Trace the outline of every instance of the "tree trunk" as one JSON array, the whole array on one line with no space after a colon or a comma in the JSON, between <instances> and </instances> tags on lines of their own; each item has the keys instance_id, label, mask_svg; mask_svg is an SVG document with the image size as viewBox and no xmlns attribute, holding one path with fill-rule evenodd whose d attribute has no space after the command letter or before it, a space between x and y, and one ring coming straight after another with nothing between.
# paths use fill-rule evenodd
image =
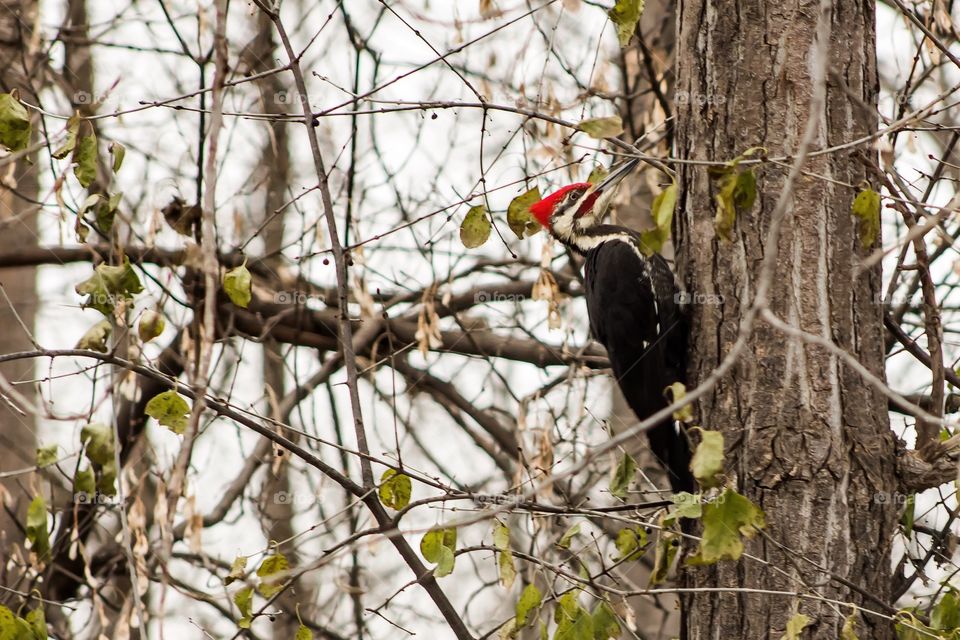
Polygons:
<instances>
[{"instance_id":1,"label":"tree trunk","mask_svg":"<svg viewBox=\"0 0 960 640\"><path fill-rule=\"evenodd\" d=\"M733 485L766 512L766 534L789 552L759 536L746 544L746 553L756 556L685 571L686 586L801 591L877 609L877 605L816 568L815 564L887 602L890 591L890 548L897 513L889 498L894 486L894 443L883 396L827 350L789 337L759 320L737 365L697 406L702 427L724 432L727 451L727 473ZM716 0L684 0L678 7L677 72L677 156L692 160L729 160L752 146L764 146L771 157L795 154L810 116L818 6L797 1L746 0L735 9ZM805 331L831 340L883 378L883 327L878 295L881 279L879 267L857 272L862 253L850 207L856 191L838 183L857 185L867 175L858 155L871 148L860 146L807 158L804 169L818 175L797 180L780 238L769 308L777 317ZM680 164L677 218L680 263L687 286L694 292L691 382L702 381L722 360L736 340L746 309L753 303L771 217L789 169L768 162L757 169L758 197L752 210L738 214L731 241L720 239L714 224L716 186L703 166ZM877 89L873 3L833 1L826 101L812 145L813 150L847 143L876 130L875 106ZM778 638L797 609L812 620L801 637L836 639L849 611L817 600L743 592L691 592L682 598L687 638ZM863 615L859 625L860 638L891 639L892 627L877 616Z\"/></svg>"},{"instance_id":2,"label":"tree trunk","mask_svg":"<svg viewBox=\"0 0 960 640\"><path fill-rule=\"evenodd\" d=\"M31 46L31 37L37 14L37 2L29 0L5 0L0 16L0 63L4 71L0 86L2 92L19 89L21 97L35 103L35 90L40 84L36 45ZM31 154L9 167L4 167L0 192L0 233L6 246L26 248L37 245L37 208L33 203L37 198L36 154ZM35 267L0 268L0 282L9 301L0 300L0 354L30 350L33 346L19 323L33 331L37 304ZM7 471L29 468L36 462L36 415L18 413L6 402L0 402L0 470ZM22 488L30 485L29 475L15 475L0 481L0 502L6 502L9 509L0 508L0 542L8 555L14 544L22 545L26 510L31 498ZM0 374L13 384L34 379L34 361L29 359L0 365ZM20 570L12 565L0 567L0 584L17 584ZM16 385L18 392L31 401L36 399L33 383Z\"/></svg>"}]
</instances>

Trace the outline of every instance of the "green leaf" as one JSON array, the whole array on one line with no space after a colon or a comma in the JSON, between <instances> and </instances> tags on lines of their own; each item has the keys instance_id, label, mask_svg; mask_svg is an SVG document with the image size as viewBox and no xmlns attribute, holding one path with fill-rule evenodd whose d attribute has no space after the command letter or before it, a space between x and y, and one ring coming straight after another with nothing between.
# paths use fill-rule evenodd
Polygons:
<instances>
[{"instance_id":1,"label":"green leaf","mask_svg":"<svg viewBox=\"0 0 960 640\"><path fill-rule=\"evenodd\" d=\"M517 623L517 619L514 617L507 620L497 631L497 636L498 640L516 640L519 630Z\"/></svg>"},{"instance_id":2,"label":"green leaf","mask_svg":"<svg viewBox=\"0 0 960 640\"><path fill-rule=\"evenodd\" d=\"M733 192L733 199L736 209L740 212L744 213L752 209L757 196L755 175L751 169L746 169L738 172Z\"/></svg>"},{"instance_id":3,"label":"green leaf","mask_svg":"<svg viewBox=\"0 0 960 640\"><path fill-rule=\"evenodd\" d=\"M493 533L494 546L499 550L506 550L510 549L510 531L508 527L498 520L494 520Z\"/></svg>"},{"instance_id":4,"label":"green leaf","mask_svg":"<svg viewBox=\"0 0 960 640\"><path fill-rule=\"evenodd\" d=\"M592 170L587 179L587 182L591 184L596 184L602 181L608 174L607 170L602 164L597 164Z\"/></svg>"},{"instance_id":5,"label":"green leaf","mask_svg":"<svg viewBox=\"0 0 960 640\"><path fill-rule=\"evenodd\" d=\"M578 128L593 138L600 139L615 137L624 131L620 116L609 116L607 117L594 118L582 120L578 125Z\"/></svg>"},{"instance_id":6,"label":"green leaf","mask_svg":"<svg viewBox=\"0 0 960 640\"><path fill-rule=\"evenodd\" d=\"M593 640L607 640L619 638L622 632L619 622L619 618L607 602L601 600L594 608L592 612Z\"/></svg>"},{"instance_id":7,"label":"green leaf","mask_svg":"<svg viewBox=\"0 0 960 640\"><path fill-rule=\"evenodd\" d=\"M118 172L123 162L125 155L125 147L121 144L115 141L109 145L109 151L112 158L112 170L115 175Z\"/></svg>"},{"instance_id":8,"label":"green leaf","mask_svg":"<svg viewBox=\"0 0 960 640\"><path fill-rule=\"evenodd\" d=\"M857 612L855 608L852 613L845 619L844 624L841 630L840 640L859 640L859 637L856 632L857 620Z\"/></svg>"},{"instance_id":9,"label":"green leaf","mask_svg":"<svg viewBox=\"0 0 960 640\"><path fill-rule=\"evenodd\" d=\"M36 465L41 468L49 466L55 463L58 458L58 445L55 444L37 448L36 453Z\"/></svg>"},{"instance_id":10,"label":"green leaf","mask_svg":"<svg viewBox=\"0 0 960 640\"><path fill-rule=\"evenodd\" d=\"M252 282L250 273L246 267L246 261L241 265L228 271L225 275L223 281L223 287L228 296L233 304L239 307L247 308L252 298L251 288Z\"/></svg>"},{"instance_id":11,"label":"green leaf","mask_svg":"<svg viewBox=\"0 0 960 640\"><path fill-rule=\"evenodd\" d=\"M575 590L571 590L560 596L557 600L557 605L554 612L554 621L558 623L565 619L572 620L581 609L577 600L577 596L579 592Z\"/></svg>"},{"instance_id":12,"label":"green leaf","mask_svg":"<svg viewBox=\"0 0 960 640\"><path fill-rule=\"evenodd\" d=\"M562 626L558 626L554 636L554 640L591 640L593 633L592 619L586 611L575 620Z\"/></svg>"},{"instance_id":13,"label":"green leaf","mask_svg":"<svg viewBox=\"0 0 960 640\"><path fill-rule=\"evenodd\" d=\"M448 575L453 571L455 564L455 555L454 550L445 546L440 548L440 559L434 569L434 575L439 578Z\"/></svg>"},{"instance_id":14,"label":"green leaf","mask_svg":"<svg viewBox=\"0 0 960 640\"><path fill-rule=\"evenodd\" d=\"M437 577L442 577L450 574L454 568L455 560L456 539L457 535L456 528L446 528L444 529L432 529L425 534L421 541L420 547L422 555L427 561L436 564L433 574Z\"/></svg>"},{"instance_id":15,"label":"green leaf","mask_svg":"<svg viewBox=\"0 0 960 640\"><path fill-rule=\"evenodd\" d=\"M309 628L302 624L301 624L298 629L295 636L295 640L312 640L313 636L312 632Z\"/></svg>"},{"instance_id":16,"label":"green leaf","mask_svg":"<svg viewBox=\"0 0 960 640\"><path fill-rule=\"evenodd\" d=\"M916 608L897 611L896 617L895 630L897 640L929 640L934 638L941 639L941 636L932 629L921 622L914 614Z\"/></svg>"},{"instance_id":17,"label":"green leaf","mask_svg":"<svg viewBox=\"0 0 960 640\"><path fill-rule=\"evenodd\" d=\"M569 527L556 544L557 547L564 549L569 549L572 539L580 533L580 523L577 523Z\"/></svg>"},{"instance_id":18,"label":"green leaf","mask_svg":"<svg viewBox=\"0 0 960 640\"><path fill-rule=\"evenodd\" d=\"M73 480L75 495L84 494L93 495L96 491L96 482L94 472L92 468L89 467L84 469L78 469Z\"/></svg>"},{"instance_id":19,"label":"green leaf","mask_svg":"<svg viewBox=\"0 0 960 640\"><path fill-rule=\"evenodd\" d=\"M111 427L100 423L93 423L84 426L81 430L80 440L83 445L86 456L92 463L103 466L115 462L115 442Z\"/></svg>"},{"instance_id":20,"label":"green leaf","mask_svg":"<svg viewBox=\"0 0 960 640\"><path fill-rule=\"evenodd\" d=\"M665 388L665 396L668 392L671 403L680 401L684 399L686 395L686 388L684 384L679 382L675 382ZM674 419L685 423L689 423L693 421L693 415L692 404L687 404L677 411L673 412Z\"/></svg>"},{"instance_id":21,"label":"green leaf","mask_svg":"<svg viewBox=\"0 0 960 640\"><path fill-rule=\"evenodd\" d=\"M92 133L91 135L80 137L73 152L72 160L76 165L74 168L74 173L82 188L88 188L96 178L98 147L97 137Z\"/></svg>"},{"instance_id":22,"label":"green leaf","mask_svg":"<svg viewBox=\"0 0 960 640\"><path fill-rule=\"evenodd\" d=\"M715 196L717 207L714 221L716 230L719 236L725 240L732 241L733 237L733 232L736 216L736 211L733 199L733 193L736 182L735 174L729 172L725 177L721 179L720 188L718 192Z\"/></svg>"},{"instance_id":23,"label":"green leaf","mask_svg":"<svg viewBox=\"0 0 960 640\"><path fill-rule=\"evenodd\" d=\"M63 159L75 149L80 125L80 118L79 113L76 113L70 117L67 123L67 136L63 144L55 151L51 154L54 159Z\"/></svg>"},{"instance_id":24,"label":"green leaf","mask_svg":"<svg viewBox=\"0 0 960 640\"><path fill-rule=\"evenodd\" d=\"M440 551L443 546L444 533L444 529L432 529L424 534L420 544L421 553L426 561L432 563L437 563L440 559Z\"/></svg>"},{"instance_id":25,"label":"green leaf","mask_svg":"<svg viewBox=\"0 0 960 640\"><path fill-rule=\"evenodd\" d=\"M18 617L13 611L0 604L0 640L30 640L33 636L32 631L24 620ZM46 633L44 633L43 640L46 640Z\"/></svg>"},{"instance_id":26,"label":"green leaf","mask_svg":"<svg viewBox=\"0 0 960 640\"><path fill-rule=\"evenodd\" d=\"M31 640L47 640L48 637L45 616L42 606L38 606L37 608L32 610L27 613L24 619L29 629L31 635L27 637Z\"/></svg>"},{"instance_id":27,"label":"green leaf","mask_svg":"<svg viewBox=\"0 0 960 640\"><path fill-rule=\"evenodd\" d=\"M229 585L235 581L243 578L246 568L248 558L245 556L237 555L231 565L231 569L229 574L224 580L224 585Z\"/></svg>"},{"instance_id":28,"label":"green leaf","mask_svg":"<svg viewBox=\"0 0 960 640\"><path fill-rule=\"evenodd\" d=\"M712 175L719 179L719 189L715 197L717 208L715 219L715 227L719 235L724 239L732 241L735 222L737 213L745 213L751 209L756 199L756 177L750 168L737 172L736 167L740 157L726 166L719 169L714 168Z\"/></svg>"},{"instance_id":29,"label":"green leaf","mask_svg":"<svg viewBox=\"0 0 960 640\"><path fill-rule=\"evenodd\" d=\"M252 621L252 609L253 587L246 587L235 594L233 600L240 612L242 617L237 623L238 627L242 629L249 629Z\"/></svg>"},{"instance_id":30,"label":"green leaf","mask_svg":"<svg viewBox=\"0 0 960 640\"><path fill-rule=\"evenodd\" d=\"M701 487L706 488L714 487L719 485L718 475L723 472L724 454L724 441L722 433L715 431L709 431L700 429L701 441L697 447L690 464L690 468Z\"/></svg>"},{"instance_id":31,"label":"green leaf","mask_svg":"<svg viewBox=\"0 0 960 640\"><path fill-rule=\"evenodd\" d=\"M33 500L28 507L26 519L26 531L28 540L31 542L31 550L42 560L50 556L50 546L47 525L47 511L45 502L42 496L37 495Z\"/></svg>"},{"instance_id":32,"label":"green leaf","mask_svg":"<svg viewBox=\"0 0 960 640\"><path fill-rule=\"evenodd\" d=\"M82 218L87 212L92 210L103 200L103 196L99 193L95 193L87 196L87 197L81 206L78 212L78 216Z\"/></svg>"},{"instance_id":33,"label":"green leaf","mask_svg":"<svg viewBox=\"0 0 960 640\"><path fill-rule=\"evenodd\" d=\"M799 612L794 614L787 624L785 633L782 635L780 640L800 640L801 634L806 625L807 627L812 620L807 616Z\"/></svg>"},{"instance_id":34,"label":"green leaf","mask_svg":"<svg viewBox=\"0 0 960 640\"><path fill-rule=\"evenodd\" d=\"M87 331L76 344L75 348L80 349L84 349L104 353L108 352L108 342L112 332L112 324L107 320L101 320Z\"/></svg>"},{"instance_id":35,"label":"green leaf","mask_svg":"<svg viewBox=\"0 0 960 640\"><path fill-rule=\"evenodd\" d=\"M114 458L101 468L97 484L97 491L102 494L111 496L116 495L116 485L117 469Z\"/></svg>"},{"instance_id":36,"label":"green leaf","mask_svg":"<svg viewBox=\"0 0 960 640\"><path fill-rule=\"evenodd\" d=\"M483 205L479 205L471 207L462 222L460 228L460 239L465 248L476 248L484 244L490 236L491 230L491 224Z\"/></svg>"},{"instance_id":37,"label":"green leaf","mask_svg":"<svg viewBox=\"0 0 960 640\"><path fill-rule=\"evenodd\" d=\"M555 620L558 625L553 640L593 640L593 620L589 613L579 605L575 591L569 591L558 600L558 605L555 611Z\"/></svg>"},{"instance_id":38,"label":"green leaf","mask_svg":"<svg viewBox=\"0 0 960 640\"><path fill-rule=\"evenodd\" d=\"M696 519L702 517L702 505L700 496L686 492L680 492L673 495L672 499L676 506L676 515L683 518Z\"/></svg>"},{"instance_id":39,"label":"green leaf","mask_svg":"<svg viewBox=\"0 0 960 640\"><path fill-rule=\"evenodd\" d=\"M647 542L647 535L644 529L637 527L625 527L620 530L615 541L615 547L620 555L613 560L626 562L639 559L642 555Z\"/></svg>"},{"instance_id":40,"label":"green leaf","mask_svg":"<svg viewBox=\"0 0 960 640\"><path fill-rule=\"evenodd\" d=\"M651 215L655 226L652 230L648 230L641 233L641 247L648 256L661 251L664 243L670 238L677 194L677 185L673 183L657 195L653 202L651 209Z\"/></svg>"},{"instance_id":41,"label":"green leaf","mask_svg":"<svg viewBox=\"0 0 960 640\"><path fill-rule=\"evenodd\" d=\"M612 495L619 498L624 498L630 485L633 481L637 470L637 462L628 454L624 453L620 459L615 469L609 484L609 490Z\"/></svg>"},{"instance_id":42,"label":"green leaf","mask_svg":"<svg viewBox=\"0 0 960 640\"><path fill-rule=\"evenodd\" d=\"M95 212L97 226L105 235L110 233L113 227L118 205L122 197L122 192L118 192L111 195L109 198L97 197Z\"/></svg>"},{"instance_id":43,"label":"green leaf","mask_svg":"<svg viewBox=\"0 0 960 640\"><path fill-rule=\"evenodd\" d=\"M270 598L277 593L281 591L283 587L283 583L288 576L289 563L283 554L276 553L265 558L257 570L257 574L260 578L260 582L257 587L257 591L266 598Z\"/></svg>"},{"instance_id":44,"label":"green leaf","mask_svg":"<svg viewBox=\"0 0 960 640\"><path fill-rule=\"evenodd\" d=\"M744 548L742 537L752 538L757 531L765 527L765 519L763 511L744 496L728 488L714 501L706 503L703 507L703 534L697 554L687 560L690 565L703 565L712 564L722 559L739 560Z\"/></svg>"},{"instance_id":45,"label":"green leaf","mask_svg":"<svg viewBox=\"0 0 960 640\"><path fill-rule=\"evenodd\" d=\"M409 504L412 493L412 486L411 479L407 476L392 469L388 469L381 475L381 483L379 489L379 496L382 504L395 510L400 510L404 508Z\"/></svg>"},{"instance_id":46,"label":"green leaf","mask_svg":"<svg viewBox=\"0 0 960 640\"><path fill-rule=\"evenodd\" d=\"M498 574L500 584L507 589L511 589L516 577L516 570L512 553L510 546L510 532L509 528L498 520L495 520L493 530L494 545L498 550Z\"/></svg>"},{"instance_id":47,"label":"green leaf","mask_svg":"<svg viewBox=\"0 0 960 640\"><path fill-rule=\"evenodd\" d=\"M766 147L762 146L754 146L756 147L751 147L746 150L739 156L733 161L733 166L737 166L737 164L743 160L756 155L765 156L768 151Z\"/></svg>"},{"instance_id":48,"label":"green leaf","mask_svg":"<svg viewBox=\"0 0 960 640\"><path fill-rule=\"evenodd\" d=\"M903 534L908 537L912 535L915 518L915 506L916 494L912 492L907 498L905 504L905 508L900 520L900 524L903 529Z\"/></svg>"},{"instance_id":49,"label":"green leaf","mask_svg":"<svg viewBox=\"0 0 960 640\"><path fill-rule=\"evenodd\" d=\"M447 528L443 530L443 534L442 543L444 546L454 552L456 548L457 536L457 530L454 526L453 528Z\"/></svg>"},{"instance_id":50,"label":"green leaf","mask_svg":"<svg viewBox=\"0 0 960 640\"><path fill-rule=\"evenodd\" d=\"M165 321L162 315L153 310L146 310L142 314L138 324L138 334L141 341L146 343L161 335L165 327Z\"/></svg>"},{"instance_id":51,"label":"green leaf","mask_svg":"<svg viewBox=\"0 0 960 640\"><path fill-rule=\"evenodd\" d=\"M119 266L114 266L103 264L96 266L93 276L75 286L76 292L81 295L87 295L88 299L81 305L84 307L91 307L99 311L104 315L109 316L120 300L130 301L137 294L143 291L143 287L128 259L124 258L123 264Z\"/></svg>"},{"instance_id":52,"label":"green leaf","mask_svg":"<svg viewBox=\"0 0 960 640\"><path fill-rule=\"evenodd\" d=\"M26 621L15 615L11 610L0 604L0 640L30 640L36 637ZM46 630L44 629L42 640L46 640Z\"/></svg>"},{"instance_id":53,"label":"green leaf","mask_svg":"<svg viewBox=\"0 0 960 640\"><path fill-rule=\"evenodd\" d=\"M856 197L852 205L852 215L858 219L859 238L863 249L868 249L876 243L880 232L880 208L881 202L879 193L868 188L860 192Z\"/></svg>"},{"instance_id":54,"label":"green leaf","mask_svg":"<svg viewBox=\"0 0 960 640\"><path fill-rule=\"evenodd\" d=\"M517 627L522 628L526 626L535 619L530 616L531 612L539 608L542 602L542 594L536 585L532 584L528 584L523 590L517 603L515 608Z\"/></svg>"},{"instance_id":55,"label":"green leaf","mask_svg":"<svg viewBox=\"0 0 960 640\"><path fill-rule=\"evenodd\" d=\"M0 144L13 152L19 151L26 148L29 144L31 133L30 119L26 108L12 95L8 93L0 94Z\"/></svg>"},{"instance_id":56,"label":"green leaf","mask_svg":"<svg viewBox=\"0 0 960 640\"><path fill-rule=\"evenodd\" d=\"M931 613L931 625L934 629L946 631L953 631L960 630L960 603L956 592L952 591L947 591L933 609Z\"/></svg>"},{"instance_id":57,"label":"green leaf","mask_svg":"<svg viewBox=\"0 0 960 640\"><path fill-rule=\"evenodd\" d=\"M497 573L500 577L500 585L505 589L509 589L513 587L513 583L517 578L517 568L513 562L513 552L508 551L501 551L497 559Z\"/></svg>"},{"instance_id":58,"label":"green leaf","mask_svg":"<svg viewBox=\"0 0 960 640\"><path fill-rule=\"evenodd\" d=\"M644 0L617 0L616 4L608 13L609 18L616 26L619 43L622 49L627 46L636 29L636 26L639 21L644 8Z\"/></svg>"},{"instance_id":59,"label":"green leaf","mask_svg":"<svg viewBox=\"0 0 960 640\"><path fill-rule=\"evenodd\" d=\"M190 408L187 402L175 390L169 390L152 398L145 407L145 413L158 421L160 425L165 426L178 435L183 434L188 426L188 416Z\"/></svg>"},{"instance_id":60,"label":"green leaf","mask_svg":"<svg viewBox=\"0 0 960 640\"><path fill-rule=\"evenodd\" d=\"M672 565L680 545L680 541L677 534L666 529L661 529L658 533L653 570L651 571L650 580L650 586L662 583L667 579Z\"/></svg>"},{"instance_id":61,"label":"green leaf","mask_svg":"<svg viewBox=\"0 0 960 640\"><path fill-rule=\"evenodd\" d=\"M508 206L507 215L508 226L515 234L520 239L531 236L541 230L541 226L529 211L530 206L541 199L539 188L535 187L513 199Z\"/></svg>"}]
</instances>

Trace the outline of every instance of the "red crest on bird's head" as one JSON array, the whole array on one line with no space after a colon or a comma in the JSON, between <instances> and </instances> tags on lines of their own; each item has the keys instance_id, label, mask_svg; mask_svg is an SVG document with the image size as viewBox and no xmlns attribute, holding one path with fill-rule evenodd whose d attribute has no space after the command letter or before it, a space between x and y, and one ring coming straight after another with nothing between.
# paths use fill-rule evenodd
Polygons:
<instances>
[{"instance_id":1,"label":"red crest on bird's head","mask_svg":"<svg viewBox=\"0 0 960 640\"><path fill-rule=\"evenodd\" d=\"M587 189L593 186L589 183L575 183L563 187L530 206L529 210L542 226L549 229L551 225L550 219L554 212L557 205L572 191L578 189Z\"/></svg>"}]
</instances>

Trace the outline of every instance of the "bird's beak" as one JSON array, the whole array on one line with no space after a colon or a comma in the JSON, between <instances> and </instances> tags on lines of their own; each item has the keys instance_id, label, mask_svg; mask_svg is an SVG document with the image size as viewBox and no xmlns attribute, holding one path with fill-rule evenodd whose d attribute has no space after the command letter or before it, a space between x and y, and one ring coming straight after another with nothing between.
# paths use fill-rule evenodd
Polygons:
<instances>
[{"instance_id":1,"label":"bird's beak","mask_svg":"<svg viewBox=\"0 0 960 640\"><path fill-rule=\"evenodd\" d=\"M614 188L618 184L635 169L639 162L639 158L633 158L622 163L611 171L602 181L595 186L594 192L603 193Z\"/></svg>"},{"instance_id":2,"label":"bird's beak","mask_svg":"<svg viewBox=\"0 0 960 640\"><path fill-rule=\"evenodd\" d=\"M610 205L616 192L617 185L636 168L640 159L634 158L622 163L611 171L603 180L592 187L582 198L583 203L577 213L577 217L592 215L598 222L602 219Z\"/></svg>"}]
</instances>

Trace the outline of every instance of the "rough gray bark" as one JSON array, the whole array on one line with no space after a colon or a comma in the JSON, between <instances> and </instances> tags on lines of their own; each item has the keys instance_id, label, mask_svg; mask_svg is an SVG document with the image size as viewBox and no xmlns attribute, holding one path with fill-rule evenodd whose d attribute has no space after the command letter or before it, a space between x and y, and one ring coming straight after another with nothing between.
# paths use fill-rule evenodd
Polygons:
<instances>
[{"instance_id":1,"label":"rough gray bark","mask_svg":"<svg viewBox=\"0 0 960 640\"><path fill-rule=\"evenodd\" d=\"M884 397L822 348L802 345L760 321L736 367L698 405L700 425L725 433L728 473L738 489L765 510L768 535L791 551L784 551L760 537L747 544L747 552L770 564L745 558L685 572L688 587L734 587L811 592L876 609L877 605L818 570L815 564L849 580L884 601L889 597L891 541L896 519L893 501L894 447ZM795 152L810 114L812 54L818 6L797 1L746 0L735 8L715 0L685 0L678 5L677 90L690 98L678 105L677 155L692 160L730 159L751 146L765 146L772 157ZM879 301L880 269L857 273L860 250L850 207L856 191L822 179L801 178L796 184L781 239L769 307L778 317L808 332L829 338L864 363L874 374L883 377L883 326ZM715 188L703 166L679 166L678 235L686 282L693 292L718 295L723 302L694 304L691 372L695 383L716 368L735 341L746 306L752 303L772 211L788 170L768 163L757 172L759 197L751 212L738 216L732 243L719 239L713 225ZM813 149L846 143L873 132L877 123L856 104L876 105L874 3L833 2L827 101ZM777 638L796 609L813 619L802 638L838 638L844 615L828 604L779 596L716 592L688 594L683 602L688 638ZM859 147L808 158L806 170L854 186L867 176L856 154L872 151ZM861 620L860 638L892 638L892 628L874 615Z\"/></svg>"},{"instance_id":2,"label":"rough gray bark","mask_svg":"<svg viewBox=\"0 0 960 640\"><path fill-rule=\"evenodd\" d=\"M7 92L16 88L24 98L32 99L40 82L38 62L30 40L37 13L37 3L32 0L5 0L0 16L0 66L3 70L0 91ZM35 201L38 191L34 156L18 161L9 175L5 166L0 194L0 231L4 244L13 247L37 246L37 210L31 201ZM11 303L0 300L0 354L32 349L29 337L21 330L19 321L33 331L37 305L35 284L37 269L33 267L0 268L0 284ZM36 447L35 416L14 411L7 402L0 400L0 470L8 471L30 467L34 464ZM0 501L8 508L0 508L0 547L8 550L23 542L22 528L30 498L21 487L29 485L29 475L20 475L0 480ZM33 360L0 364L0 374L13 383L31 380L35 377ZM28 399L36 399L32 384L20 384L16 389ZM11 576L5 575L5 567L0 567L0 583L13 584L19 572L14 569Z\"/></svg>"}]
</instances>

